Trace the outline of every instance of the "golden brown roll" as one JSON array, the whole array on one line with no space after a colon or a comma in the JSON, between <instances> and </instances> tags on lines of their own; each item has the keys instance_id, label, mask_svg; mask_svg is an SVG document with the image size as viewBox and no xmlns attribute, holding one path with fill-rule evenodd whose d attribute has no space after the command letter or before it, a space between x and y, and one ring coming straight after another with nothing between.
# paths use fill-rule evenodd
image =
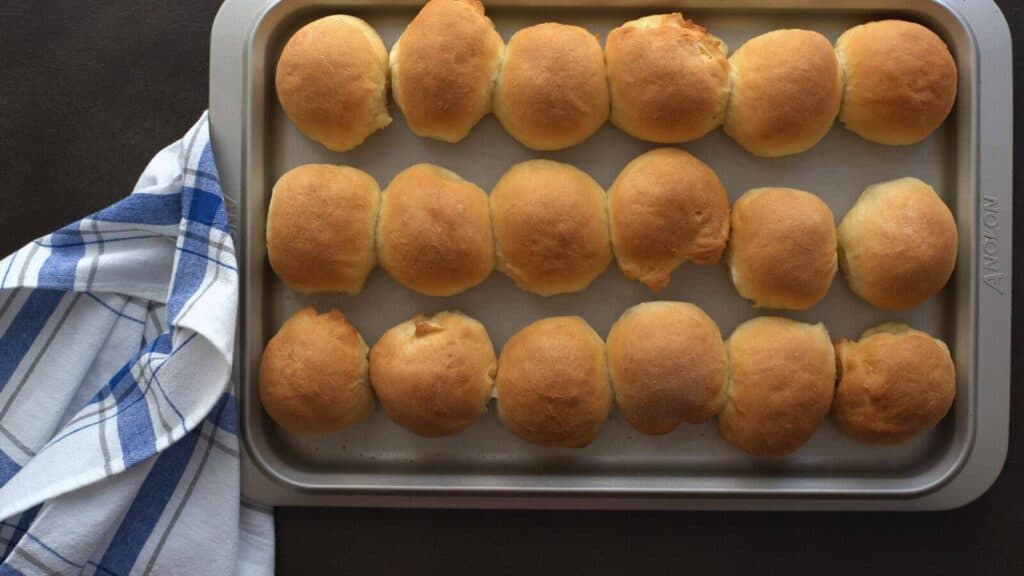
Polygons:
<instances>
[{"instance_id":1,"label":"golden brown roll","mask_svg":"<svg viewBox=\"0 0 1024 576\"><path fill-rule=\"evenodd\" d=\"M603 341L585 321L578 317L553 317L534 322L513 335L506 343L500 355L496 382L498 414L505 426L515 435L528 442L539 445L579 448L589 445L595 438L611 407L612 393L609 382Z\"/></svg>"},{"instance_id":2,"label":"golden brown roll","mask_svg":"<svg viewBox=\"0 0 1024 576\"><path fill-rule=\"evenodd\" d=\"M521 289L543 295L582 291L606 269L612 258L604 193L599 184L586 174L572 166L547 160L532 160L515 165L504 174L492 190L490 201L495 237L498 269L508 275Z\"/></svg>"},{"instance_id":3,"label":"golden brown roll","mask_svg":"<svg viewBox=\"0 0 1024 576\"><path fill-rule=\"evenodd\" d=\"M724 120L730 87L728 49L725 43L677 13L650 16L627 22L609 33L605 49L605 55L611 102L611 122L625 132L639 139L662 143L682 142L696 139L715 129Z\"/></svg>"},{"instance_id":4,"label":"golden brown roll","mask_svg":"<svg viewBox=\"0 0 1024 576\"><path fill-rule=\"evenodd\" d=\"M377 251L380 264L396 281L413 290L432 296L446 296L456 294L484 281L494 268L494 246L487 194L474 184L443 168L425 163L412 166L395 176L383 193L377 229Z\"/></svg>"},{"instance_id":5,"label":"golden brown roll","mask_svg":"<svg viewBox=\"0 0 1024 576\"><path fill-rule=\"evenodd\" d=\"M757 156L774 157L800 153L812 147L828 133L839 110L842 93L842 72L836 55L827 39L817 32L795 29L773 31L753 38L738 49L730 58L733 80L724 131L744 148Z\"/></svg>"},{"instance_id":6,"label":"golden brown roll","mask_svg":"<svg viewBox=\"0 0 1024 576\"><path fill-rule=\"evenodd\" d=\"M921 141L940 126L951 110L956 97L958 76L956 64L946 44L932 31L919 24L898 20L883 20L856 26L846 31L836 42L835 49L845 73L845 88L839 119L849 129L867 140L890 145L907 145Z\"/></svg>"},{"instance_id":7,"label":"golden brown roll","mask_svg":"<svg viewBox=\"0 0 1024 576\"><path fill-rule=\"evenodd\" d=\"M437 437L453 434L468 428L485 409L491 395L496 367L495 351L484 326L474 319L456 311L446 311L431 316L419 315L386 331L372 348L369 357L369 370L371 383L384 409L392 420L407 430L424 437Z\"/></svg>"},{"instance_id":8,"label":"golden brown roll","mask_svg":"<svg viewBox=\"0 0 1024 576\"><path fill-rule=\"evenodd\" d=\"M958 238L956 223L949 208L929 185L915 178L908 177L868 186L838 226L840 265L852 290L862 298L877 307L892 310L912 308L925 301L943 288L953 272L957 258Z\"/></svg>"},{"instance_id":9,"label":"golden brown roll","mask_svg":"<svg viewBox=\"0 0 1024 576\"><path fill-rule=\"evenodd\" d=\"M725 400L726 368L725 349L718 326L697 305L681 302L647 302L627 309L610 330L607 341L608 367L616 404L627 421L638 431L648 434L667 434L683 422L703 423L719 413Z\"/></svg>"},{"instance_id":10,"label":"golden brown roll","mask_svg":"<svg viewBox=\"0 0 1024 576\"><path fill-rule=\"evenodd\" d=\"M603 125L609 114L609 97L602 49L595 36L581 27L555 23L545 23L518 30L509 41L495 87L493 112L506 131L524 146L536 150L555 150L570 147L587 139Z\"/></svg>"},{"instance_id":11,"label":"golden brown roll","mask_svg":"<svg viewBox=\"0 0 1024 576\"><path fill-rule=\"evenodd\" d=\"M840 339L835 346L839 377L833 408L833 416L841 431L859 441L872 444L893 444L902 442L923 431L933 428L946 414L952 405L956 391L955 367L948 349L944 342L903 324L886 323L865 332L858 343Z\"/></svg>"},{"instance_id":12,"label":"golden brown roll","mask_svg":"<svg viewBox=\"0 0 1024 576\"><path fill-rule=\"evenodd\" d=\"M736 328L726 343L729 366L729 383L724 407L718 418L719 430L727 441L753 455L782 456L795 451L809 440L828 412L833 398L836 368L833 348L823 324L810 325L778 317L763 316L747 321Z\"/></svg>"},{"instance_id":13,"label":"golden brown roll","mask_svg":"<svg viewBox=\"0 0 1024 576\"><path fill-rule=\"evenodd\" d=\"M320 435L343 430L365 420L375 408L375 400L368 381L367 347L362 337L348 322L342 313L336 310L319 315L311 306L298 311L285 322L266 346L261 360L259 378L259 393L264 409L276 423L292 433L305 436Z\"/></svg>"},{"instance_id":14,"label":"golden brown roll","mask_svg":"<svg viewBox=\"0 0 1024 576\"><path fill-rule=\"evenodd\" d=\"M464 138L478 121L490 111L494 84L500 65L504 44L490 19L485 16L483 4L477 0L430 0L423 7L391 49L390 66L392 95L414 134L454 143Z\"/></svg>"},{"instance_id":15,"label":"golden brown roll","mask_svg":"<svg viewBox=\"0 0 1024 576\"><path fill-rule=\"evenodd\" d=\"M282 52L276 68L275 86L282 109L295 126L308 137L335 151L346 151L360 145L369 135L391 123L386 103L388 65L387 50L377 33L364 20L346 15L332 15L314 21L301 28L289 39Z\"/></svg>"},{"instance_id":16,"label":"golden brown roll","mask_svg":"<svg viewBox=\"0 0 1024 576\"><path fill-rule=\"evenodd\" d=\"M274 187L270 201L266 227L267 251L272 268L285 284L299 293L334 292L358 294L376 262L374 234L380 199L378 183L368 174L352 167L321 164L307 164L293 169L281 176Z\"/></svg>"},{"instance_id":17,"label":"golden brown roll","mask_svg":"<svg viewBox=\"0 0 1024 576\"><path fill-rule=\"evenodd\" d=\"M727 194L716 174L710 167L685 151L673 148L659 148L638 156L621 171L608 192L608 213L612 245L619 267L627 277L639 280L654 291L660 290L669 284L671 273L684 262L691 261L701 264L717 264L724 250L729 234L729 203Z\"/></svg>"},{"instance_id":18,"label":"golden brown roll","mask_svg":"<svg viewBox=\"0 0 1024 576\"><path fill-rule=\"evenodd\" d=\"M728 256L732 280L740 295L758 307L782 309L807 309L819 302L827 293L837 270L837 234L832 212L823 201L811 193L787 188L758 188L746 192L733 204Z\"/></svg>"}]
</instances>

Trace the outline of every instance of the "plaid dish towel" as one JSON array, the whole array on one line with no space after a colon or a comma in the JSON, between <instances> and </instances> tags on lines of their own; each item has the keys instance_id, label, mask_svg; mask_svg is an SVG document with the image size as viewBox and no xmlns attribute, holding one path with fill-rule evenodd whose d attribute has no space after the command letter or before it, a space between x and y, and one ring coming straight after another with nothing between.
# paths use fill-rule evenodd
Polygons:
<instances>
[{"instance_id":1,"label":"plaid dish towel","mask_svg":"<svg viewBox=\"0 0 1024 576\"><path fill-rule=\"evenodd\" d=\"M237 405L230 385L238 296L238 271L223 198L209 140L208 118L205 114L184 138L157 154L145 170L132 194L114 205L33 242L0 262L0 574L270 574L273 570L273 525L269 512L241 503Z\"/></svg>"}]
</instances>

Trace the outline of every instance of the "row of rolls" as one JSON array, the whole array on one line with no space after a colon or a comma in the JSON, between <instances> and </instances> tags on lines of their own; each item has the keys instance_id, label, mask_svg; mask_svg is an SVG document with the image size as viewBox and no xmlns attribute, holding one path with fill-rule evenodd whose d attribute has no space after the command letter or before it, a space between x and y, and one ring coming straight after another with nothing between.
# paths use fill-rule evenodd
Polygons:
<instances>
[{"instance_id":1,"label":"row of rolls","mask_svg":"<svg viewBox=\"0 0 1024 576\"><path fill-rule=\"evenodd\" d=\"M276 65L275 86L282 109L300 131L333 151L348 151L391 122L387 101L388 88L414 134L449 142L461 141L487 113L493 113L507 132L524 146L536 150L558 150L584 142L608 120L632 137L658 143L678 143L696 139L719 127L750 153L768 157L794 154L807 150L824 137L837 117L846 127L867 140L894 146L918 143L942 124L955 102L958 76L955 61L943 39L921 24L898 20L875 21L850 28L833 44L819 32L799 29L776 30L748 40L731 57L724 41L677 13L654 15L627 22L609 32L603 50L599 38L582 27L551 22L520 29L505 44L478 0L429 0L389 51L371 25L348 14L327 16L303 26L287 41Z\"/></svg>"},{"instance_id":2,"label":"row of rolls","mask_svg":"<svg viewBox=\"0 0 1024 576\"><path fill-rule=\"evenodd\" d=\"M583 290L615 260L623 273L657 291L668 285L672 272L685 262L710 265L726 259L736 290L759 308L808 309L825 297L839 268L855 294L881 309L911 309L943 289L951 275L957 259L958 235L954 215L931 186L915 178L903 178L868 186L837 227L830 207L813 193L789 188L756 188L741 195L730 208L728 194L713 169L692 155L677 148L660 148L642 154L627 164L607 192L590 176L569 164L534 159L511 166L489 193L439 165L417 164L398 173L383 191L371 175L351 167L315 164L296 167L279 178L272 192L266 226L268 256L272 269L288 286L301 293L329 292L358 293L377 262L401 285L430 296L450 296L482 283L496 268L511 278L520 289L545 296Z\"/></svg>"},{"instance_id":3,"label":"row of rolls","mask_svg":"<svg viewBox=\"0 0 1024 576\"><path fill-rule=\"evenodd\" d=\"M903 324L887 323L868 330L856 341L841 339L833 343L825 327L766 315L743 322L724 342L717 324L695 304L654 300L628 308L612 326L605 342L582 317L554 316L531 323L509 338L498 357L483 324L455 310L419 316L388 329L370 349L358 332L337 309L320 315L311 307L296 312L267 344L260 364L259 395L265 410L277 424L295 434L313 436L341 431L367 419L379 402L393 422L422 437L448 436L468 429L496 396L497 417L512 434L533 445L581 449L594 441L614 405L633 429L645 434L667 434L684 423L699 424L715 419L723 439L752 455L782 457L804 446L830 412L841 433L867 444L897 444L935 426L949 412L956 395L955 367L945 342Z\"/></svg>"}]
</instances>

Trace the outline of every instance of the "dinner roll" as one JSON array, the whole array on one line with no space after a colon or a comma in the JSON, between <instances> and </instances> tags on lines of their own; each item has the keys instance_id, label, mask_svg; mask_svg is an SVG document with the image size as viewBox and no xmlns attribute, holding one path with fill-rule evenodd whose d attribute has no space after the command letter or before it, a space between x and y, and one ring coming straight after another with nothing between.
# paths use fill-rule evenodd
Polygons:
<instances>
[{"instance_id":1,"label":"dinner roll","mask_svg":"<svg viewBox=\"0 0 1024 576\"><path fill-rule=\"evenodd\" d=\"M746 192L733 204L728 257L732 281L742 297L753 301L754 306L781 309L808 309L821 300L827 293L837 269L837 235L832 212L823 201L811 193L787 188L758 188Z\"/></svg>"},{"instance_id":2,"label":"dinner roll","mask_svg":"<svg viewBox=\"0 0 1024 576\"><path fill-rule=\"evenodd\" d=\"M724 131L746 150L758 156L774 157L800 153L812 147L828 133L838 112L842 94L842 72L829 40L817 32L795 29L773 31L753 38L739 48L730 58L733 80Z\"/></svg>"},{"instance_id":3,"label":"dinner roll","mask_svg":"<svg viewBox=\"0 0 1024 576\"><path fill-rule=\"evenodd\" d=\"M639 280L654 291L660 290L669 284L671 272L687 260L702 264L717 264L727 243L729 231L729 203L727 194L716 174L711 168L687 152L673 148L659 148L635 157L621 172L608 191L608 212L612 245L618 265L627 277Z\"/></svg>"},{"instance_id":4,"label":"dinner roll","mask_svg":"<svg viewBox=\"0 0 1024 576\"><path fill-rule=\"evenodd\" d=\"M949 208L929 185L915 178L908 177L868 186L838 226L840 264L851 289L862 298L877 307L892 310L912 308L939 292L946 284L955 266L958 248L958 234L955 220Z\"/></svg>"},{"instance_id":5,"label":"dinner roll","mask_svg":"<svg viewBox=\"0 0 1024 576\"><path fill-rule=\"evenodd\" d=\"M261 360L259 376L259 395L264 408L275 422L290 432L304 436L321 435L346 429L366 419L376 406L368 380L367 347L361 335L348 322L343 314L335 309L320 315L311 306L298 311L286 321L267 344Z\"/></svg>"},{"instance_id":6,"label":"dinner roll","mask_svg":"<svg viewBox=\"0 0 1024 576\"><path fill-rule=\"evenodd\" d=\"M724 119L729 93L729 65L725 43L678 13L649 16L628 22L610 32L605 49L605 55L611 102L611 122L623 131L637 138L662 143L684 142L701 137L719 126Z\"/></svg>"},{"instance_id":7,"label":"dinner roll","mask_svg":"<svg viewBox=\"0 0 1024 576\"><path fill-rule=\"evenodd\" d=\"M534 322L513 335L506 343L500 355L496 382L498 414L505 426L515 435L528 442L539 445L578 448L589 445L595 438L611 407L612 393L609 383L603 342L590 326L580 317L553 317Z\"/></svg>"},{"instance_id":8,"label":"dinner roll","mask_svg":"<svg viewBox=\"0 0 1024 576\"><path fill-rule=\"evenodd\" d=\"M836 369L833 349L828 333L822 324L810 325L783 318L766 316L752 319L737 327L726 343L729 366L729 381L725 404L718 420L719 430L727 441L753 455L770 456L783 456L796 450L808 441L828 412L832 401Z\"/></svg>"},{"instance_id":9,"label":"dinner roll","mask_svg":"<svg viewBox=\"0 0 1024 576\"><path fill-rule=\"evenodd\" d=\"M454 143L464 138L481 118L490 111L494 82L498 72L504 45L491 20L484 15L484 6L477 0L430 0L423 7L391 49L390 64L392 95L414 134Z\"/></svg>"},{"instance_id":10,"label":"dinner roll","mask_svg":"<svg viewBox=\"0 0 1024 576\"><path fill-rule=\"evenodd\" d=\"M536 150L555 150L569 147L584 141L599 129L609 116L609 97L602 49L595 36L581 27L555 23L545 23L518 30L508 43L494 93L493 112L506 131L524 146Z\"/></svg>"},{"instance_id":11,"label":"dinner roll","mask_svg":"<svg viewBox=\"0 0 1024 576\"><path fill-rule=\"evenodd\" d=\"M358 294L376 262L374 235L381 193L377 182L368 174L352 167L321 164L307 164L293 169L281 176L273 188L266 223L267 251L271 266L279 278L292 289L300 293L339 292Z\"/></svg>"},{"instance_id":12,"label":"dinner roll","mask_svg":"<svg viewBox=\"0 0 1024 576\"><path fill-rule=\"evenodd\" d=\"M896 444L933 427L946 415L952 405L956 391L955 367L948 349L944 342L903 324L887 323L865 332L858 343L840 339L835 346L839 376L839 381L833 406L833 416L841 431L859 441L874 444Z\"/></svg>"},{"instance_id":13,"label":"dinner roll","mask_svg":"<svg viewBox=\"0 0 1024 576\"><path fill-rule=\"evenodd\" d=\"M572 166L547 160L531 160L513 166L500 179L492 191L490 199L495 238L498 269L508 275L521 289L543 295L582 291L606 269L612 258L604 193L599 184L586 174Z\"/></svg>"},{"instance_id":14,"label":"dinner roll","mask_svg":"<svg viewBox=\"0 0 1024 576\"><path fill-rule=\"evenodd\" d=\"M346 151L359 146L369 135L391 123L386 103L388 55L382 40L370 26L361 19L345 15L332 15L314 21L301 28L289 39L282 52L276 68L275 86L282 109L295 126L308 137L335 151Z\"/></svg>"},{"instance_id":15,"label":"dinner roll","mask_svg":"<svg viewBox=\"0 0 1024 576\"><path fill-rule=\"evenodd\" d=\"M883 20L856 26L846 31L836 42L835 50L845 71L845 88L839 119L846 127L867 140L890 145L905 145L920 142L940 126L951 110L956 97L958 76L956 64L946 44L932 31L919 24L898 20Z\"/></svg>"},{"instance_id":16,"label":"dinner roll","mask_svg":"<svg viewBox=\"0 0 1024 576\"><path fill-rule=\"evenodd\" d=\"M370 380L380 402L391 419L407 430L424 437L437 437L453 434L468 428L485 409L491 395L496 367L495 351L485 328L477 321L459 312L451 311L430 315L419 315L386 331L372 348L369 357Z\"/></svg>"},{"instance_id":17,"label":"dinner roll","mask_svg":"<svg viewBox=\"0 0 1024 576\"><path fill-rule=\"evenodd\" d=\"M697 305L681 302L648 302L628 308L610 330L607 341L608 368L618 409L635 429L645 434L665 434L672 431L682 422L703 423L718 414L724 402L726 375L725 348L717 325Z\"/></svg>"},{"instance_id":18,"label":"dinner roll","mask_svg":"<svg viewBox=\"0 0 1024 576\"><path fill-rule=\"evenodd\" d=\"M476 185L441 167L425 163L412 166L395 176L383 193L377 229L377 251L381 265L396 281L415 291L432 296L447 296L459 293L484 281L494 268L494 248L487 194Z\"/></svg>"}]
</instances>

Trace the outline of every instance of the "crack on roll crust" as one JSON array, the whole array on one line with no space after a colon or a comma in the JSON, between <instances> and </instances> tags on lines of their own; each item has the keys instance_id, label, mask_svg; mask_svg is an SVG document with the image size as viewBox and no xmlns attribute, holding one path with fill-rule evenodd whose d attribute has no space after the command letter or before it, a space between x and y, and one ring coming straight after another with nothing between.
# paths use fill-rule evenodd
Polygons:
<instances>
[{"instance_id":1,"label":"crack on roll crust","mask_svg":"<svg viewBox=\"0 0 1024 576\"><path fill-rule=\"evenodd\" d=\"M415 329L414 333L416 337L424 337L431 334L439 333L444 331L444 327L434 319L425 319L418 319L414 321Z\"/></svg>"}]
</instances>

